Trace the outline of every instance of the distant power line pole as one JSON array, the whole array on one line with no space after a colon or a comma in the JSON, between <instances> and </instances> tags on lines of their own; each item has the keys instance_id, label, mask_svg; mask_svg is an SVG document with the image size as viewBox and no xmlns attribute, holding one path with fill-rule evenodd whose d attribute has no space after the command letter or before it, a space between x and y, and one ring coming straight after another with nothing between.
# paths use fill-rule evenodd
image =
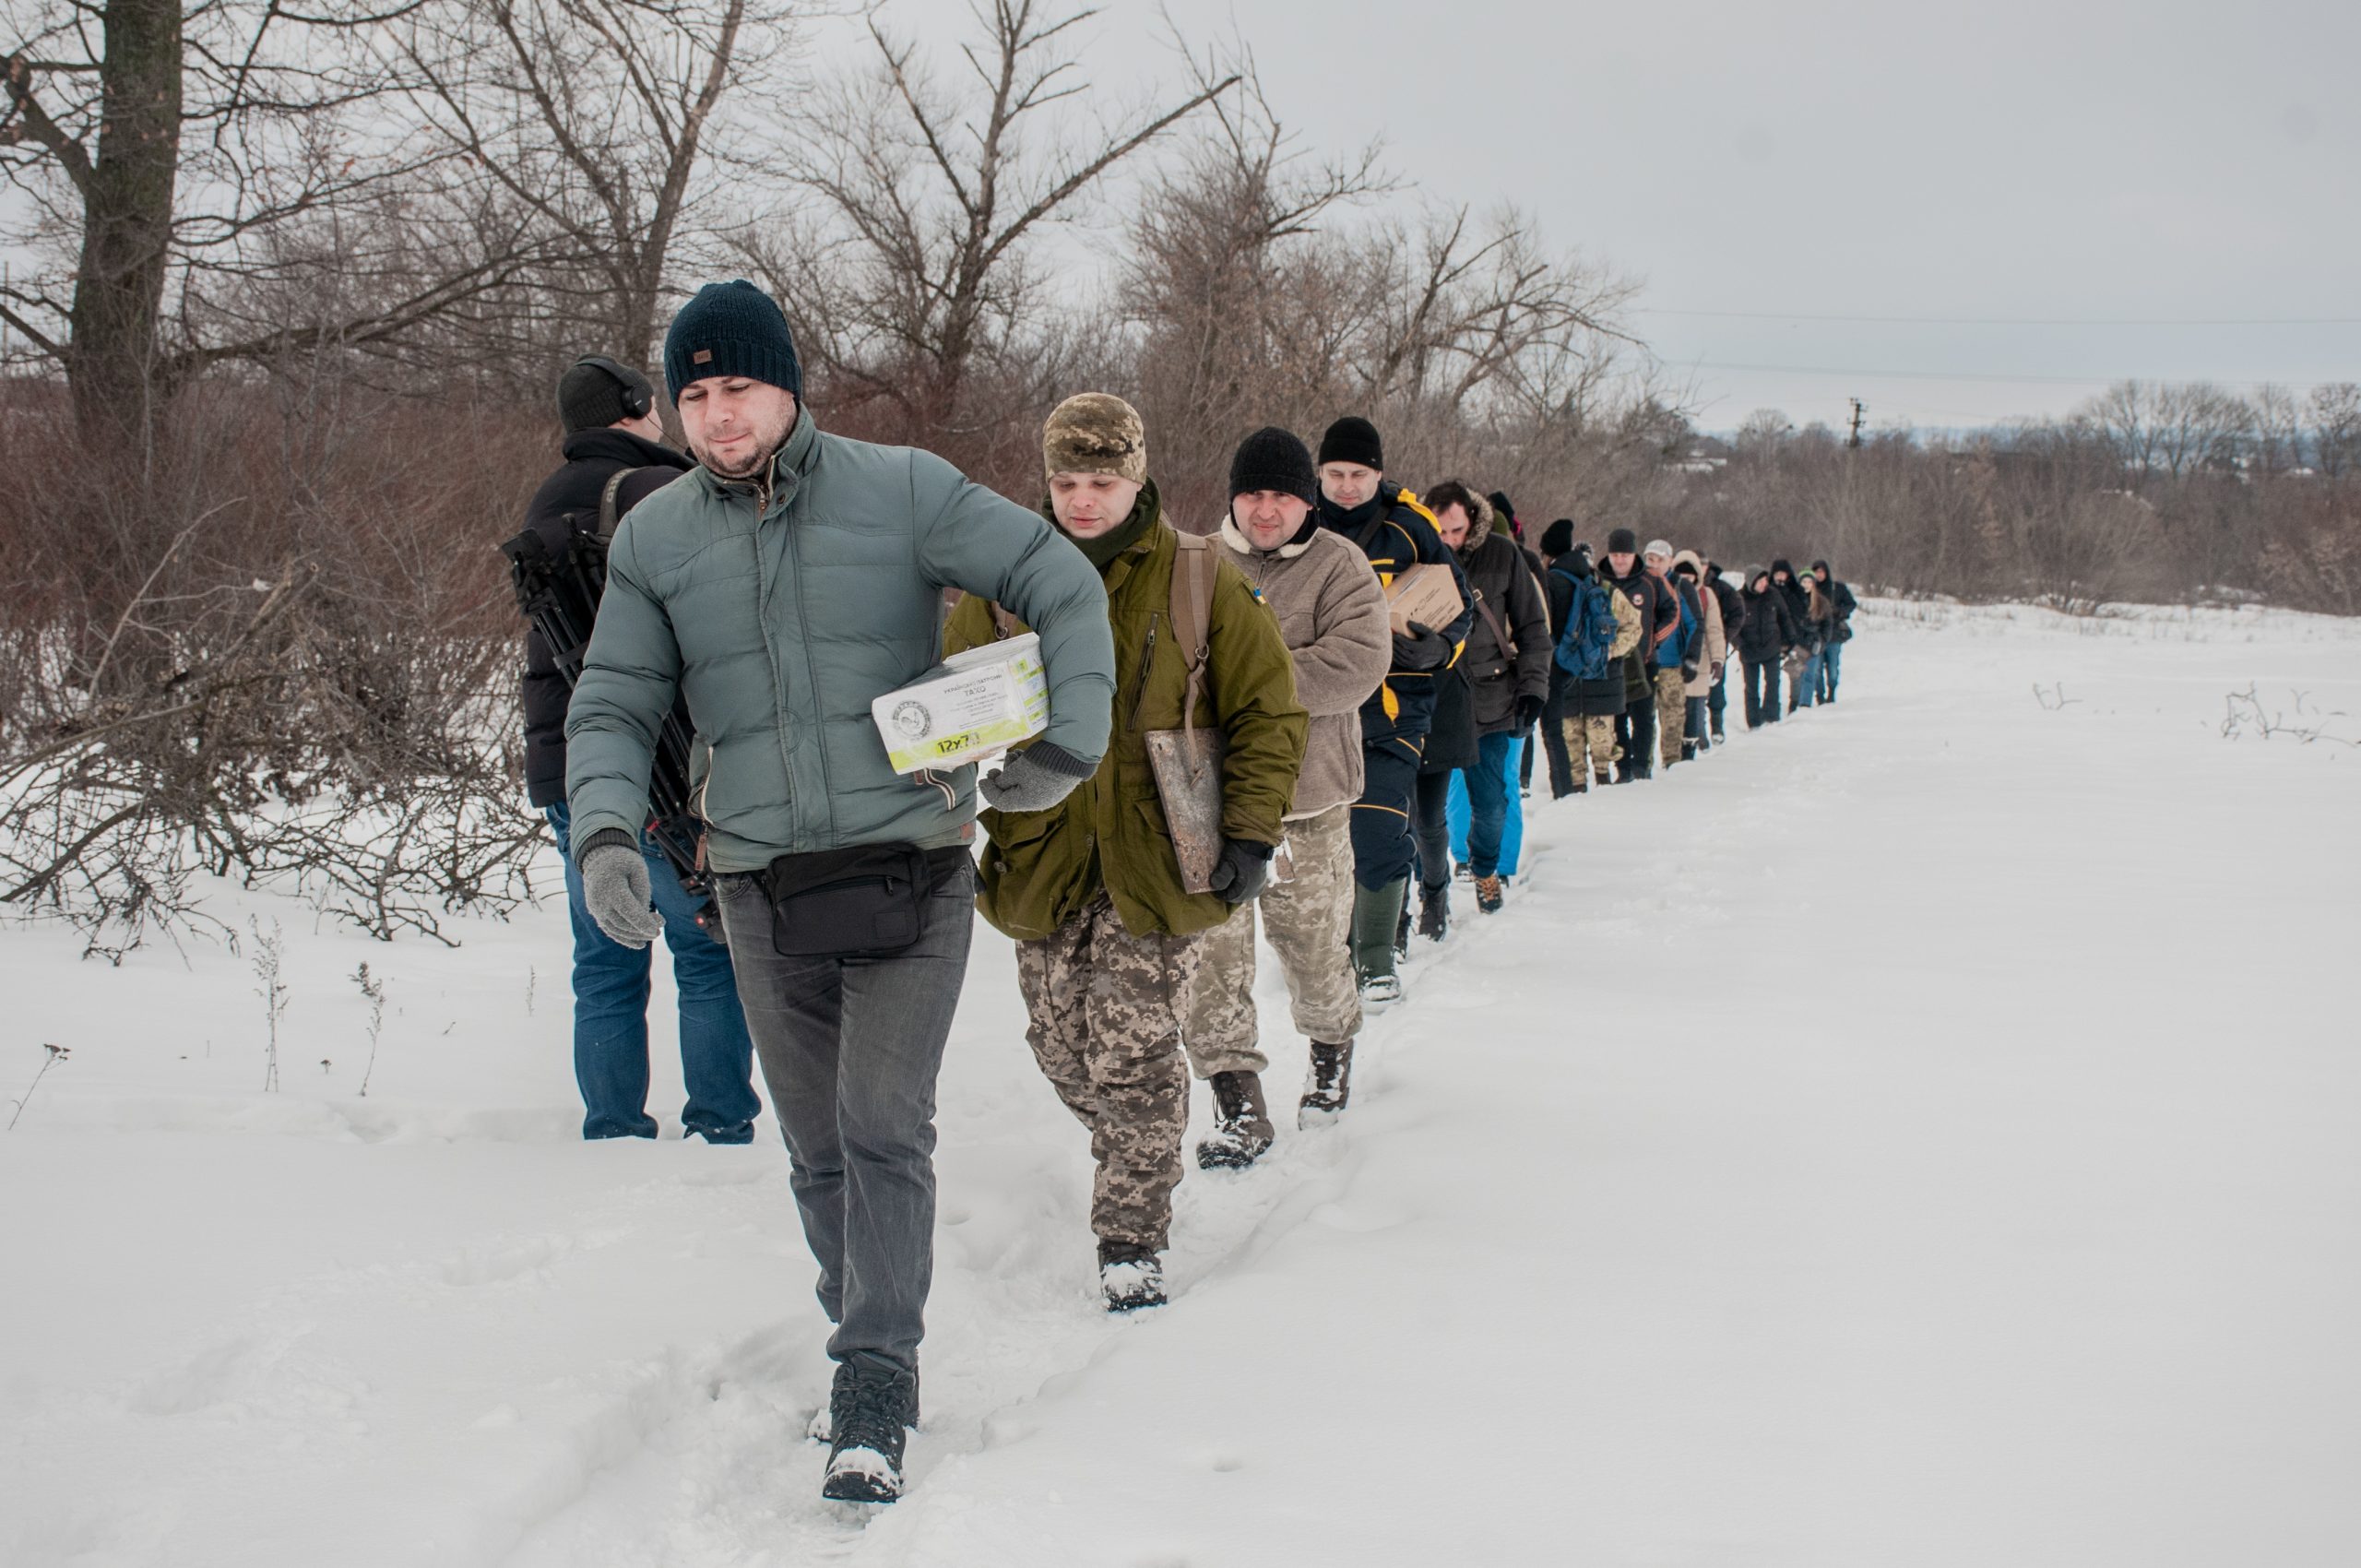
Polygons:
<instances>
[{"instance_id":1,"label":"distant power line pole","mask_svg":"<svg viewBox=\"0 0 2361 1568\"><path fill-rule=\"evenodd\" d=\"M1857 398L1851 398L1847 399L1851 407L1849 447L1857 448L1862 445L1862 428L1866 412L1865 405Z\"/></svg>"}]
</instances>

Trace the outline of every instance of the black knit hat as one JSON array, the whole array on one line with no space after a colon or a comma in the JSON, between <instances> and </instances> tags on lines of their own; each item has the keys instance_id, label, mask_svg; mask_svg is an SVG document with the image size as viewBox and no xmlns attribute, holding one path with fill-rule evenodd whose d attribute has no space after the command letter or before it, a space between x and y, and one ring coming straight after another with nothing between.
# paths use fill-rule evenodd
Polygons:
<instances>
[{"instance_id":1,"label":"black knit hat","mask_svg":"<svg viewBox=\"0 0 2361 1568\"><path fill-rule=\"evenodd\" d=\"M1626 526L1611 530L1608 537L1607 551L1608 554L1620 553L1638 554L1638 543L1635 532Z\"/></svg>"},{"instance_id":2,"label":"black knit hat","mask_svg":"<svg viewBox=\"0 0 2361 1568\"><path fill-rule=\"evenodd\" d=\"M1294 434L1279 427L1264 427L1249 435L1237 448L1230 469L1228 495L1232 498L1255 491L1272 491L1298 497L1308 504L1316 504L1318 496L1317 478L1310 451Z\"/></svg>"},{"instance_id":3,"label":"black knit hat","mask_svg":"<svg viewBox=\"0 0 2361 1568\"><path fill-rule=\"evenodd\" d=\"M1511 523L1515 517L1515 509L1505 491L1496 490L1487 497L1499 519L1504 523Z\"/></svg>"},{"instance_id":4,"label":"black knit hat","mask_svg":"<svg viewBox=\"0 0 2361 1568\"><path fill-rule=\"evenodd\" d=\"M801 398L802 387L800 363L791 332L777 304L748 280L739 279L704 286L676 315L666 336L664 360L668 389L676 401L682 388L695 380L717 376L741 376L777 386Z\"/></svg>"},{"instance_id":5,"label":"black knit hat","mask_svg":"<svg viewBox=\"0 0 2361 1568\"><path fill-rule=\"evenodd\" d=\"M566 434L610 427L628 419L642 416L653 407L654 384L637 369L599 356L587 356L572 366L562 375L557 387L557 405Z\"/></svg>"},{"instance_id":6,"label":"black knit hat","mask_svg":"<svg viewBox=\"0 0 2361 1568\"><path fill-rule=\"evenodd\" d=\"M1570 552L1573 544L1573 521L1568 517L1554 520L1544 531L1539 543L1543 556L1553 559Z\"/></svg>"},{"instance_id":7,"label":"black knit hat","mask_svg":"<svg viewBox=\"0 0 2361 1568\"><path fill-rule=\"evenodd\" d=\"M1321 466L1332 462L1353 463L1382 471L1384 467L1382 442L1376 428L1365 418L1347 416L1335 421L1324 434L1316 460Z\"/></svg>"},{"instance_id":8,"label":"black knit hat","mask_svg":"<svg viewBox=\"0 0 2361 1568\"><path fill-rule=\"evenodd\" d=\"M1553 561L1553 568L1560 568L1579 579L1589 577L1595 570L1591 551L1587 544L1577 544Z\"/></svg>"}]
</instances>

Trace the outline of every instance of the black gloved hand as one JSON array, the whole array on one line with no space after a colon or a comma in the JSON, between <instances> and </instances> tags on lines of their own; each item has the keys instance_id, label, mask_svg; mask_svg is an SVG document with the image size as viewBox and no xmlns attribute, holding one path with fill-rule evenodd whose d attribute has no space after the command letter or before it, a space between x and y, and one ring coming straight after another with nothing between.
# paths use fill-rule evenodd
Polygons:
<instances>
[{"instance_id":1,"label":"black gloved hand","mask_svg":"<svg viewBox=\"0 0 2361 1568\"><path fill-rule=\"evenodd\" d=\"M1225 838L1220 857L1209 878L1210 889L1233 907L1251 901L1259 895L1267 881L1275 846L1254 841Z\"/></svg>"},{"instance_id":2,"label":"black gloved hand","mask_svg":"<svg viewBox=\"0 0 2361 1568\"><path fill-rule=\"evenodd\" d=\"M1543 697L1521 694L1514 701L1513 722L1516 731L1521 733L1533 728L1541 718L1545 706Z\"/></svg>"},{"instance_id":3,"label":"black gloved hand","mask_svg":"<svg viewBox=\"0 0 2361 1568\"><path fill-rule=\"evenodd\" d=\"M1419 622L1413 621L1408 624L1407 634L1397 632L1393 635L1394 665L1396 669L1418 671L1430 671L1443 666L1451 658L1452 645L1442 634Z\"/></svg>"}]
</instances>

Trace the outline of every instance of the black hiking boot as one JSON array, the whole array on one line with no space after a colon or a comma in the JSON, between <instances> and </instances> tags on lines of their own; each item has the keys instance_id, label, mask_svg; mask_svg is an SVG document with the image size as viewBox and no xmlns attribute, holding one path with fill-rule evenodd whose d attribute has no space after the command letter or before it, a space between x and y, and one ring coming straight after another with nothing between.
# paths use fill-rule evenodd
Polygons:
<instances>
[{"instance_id":1,"label":"black hiking boot","mask_svg":"<svg viewBox=\"0 0 2361 1568\"><path fill-rule=\"evenodd\" d=\"M917 1417L917 1384L913 1372L865 1363L839 1364L829 1400L830 1451L822 1495L832 1501L881 1504L896 1501L903 1487L902 1468L908 1429Z\"/></svg>"},{"instance_id":2,"label":"black hiking boot","mask_svg":"<svg viewBox=\"0 0 2361 1568\"><path fill-rule=\"evenodd\" d=\"M1101 1241L1098 1245L1100 1288L1106 1310L1111 1313L1123 1313L1167 1304L1160 1260L1154 1251L1133 1242Z\"/></svg>"},{"instance_id":3,"label":"black hiking boot","mask_svg":"<svg viewBox=\"0 0 2361 1568\"><path fill-rule=\"evenodd\" d=\"M1251 1071L1219 1072L1212 1076L1216 1119L1213 1133L1197 1145L1197 1158L1201 1169L1243 1169L1252 1165L1274 1143L1275 1130L1258 1074Z\"/></svg>"},{"instance_id":4,"label":"black hiking boot","mask_svg":"<svg viewBox=\"0 0 2361 1568\"><path fill-rule=\"evenodd\" d=\"M1694 742L1684 741L1681 744L1679 760L1683 762L1693 762L1698 757L1698 748Z\"/></svg>"},{"instance_id":5,"label":"black hiking boot","mask_svg":"<svg viewBox=\"0 0 2361 1568\"><path fill-rule=\"evenodd\" d=\"M1309 1127L1331 1120L1345 1109L1348 1101L1354 1041L1348 1039L1337 1045L1313 1041L1311 1047L1311 1077L1299 1105L1299 1127Z\"/></svg>"},{"instance_id":6,"label":"black hiking boot","mask_svg":"<svg viewBox=\"0 0 2361 1568\"><path fill-rule=\"evenodd\" d=\"M1446 935L1449 926L1449 884L1421 885L1418 934L1439 943Z\"/></svg>"}]
</instances>

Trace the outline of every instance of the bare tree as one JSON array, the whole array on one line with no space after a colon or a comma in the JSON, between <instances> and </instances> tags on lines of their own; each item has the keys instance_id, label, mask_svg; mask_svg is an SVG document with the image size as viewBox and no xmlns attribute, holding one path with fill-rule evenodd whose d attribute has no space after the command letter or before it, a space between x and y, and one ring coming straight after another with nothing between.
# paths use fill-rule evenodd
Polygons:
<instances>
[{"instance_id":1,"label":"bare tree","mask_svg":"<svg viewBox=\"0 0 2361 1568\"><path fill-rule=\"evenodd\" d=\"M548 258L534 280L577 347L643 361L653 345L677 247L686 232L718 221L718 198L729 184L717 166L744 169L754 160L748 148L714 146L749 125L729 119L729 105L778 65L792 42L799 12L790 0L467 0L406 16L385 47L398 58L409 101L480 180L531 221Z\"/></svg>"},{"instance_id":2,"label":"bare tree","mask_svg":"<svg viewBox=\"0 0 2361 1568\"><path fill-rule=\"evenodd\" d=\"M979 38L958 47L957 87L946 85L919 55L918 46L871 20L872 71L814 93L794 116L779 152L796 199L789 212L744 230L740 251L788 308L810 357L839 403L882 405L886 426L957 453L992 422L1009 418L1003 398L979 419L966 406L969 383L982 366L1024 379L1026 334L1040 326L1043 279L1032 270L1033 246L1050 226L1068 219L1108 175L1171 128L1237 85L1238 75L1192 83L1173 100L1124 113L1092 101L1072 48L1095 9L1054 11L1038 0L979 0L974 14Z\"/></svg>"}]
</instances>

